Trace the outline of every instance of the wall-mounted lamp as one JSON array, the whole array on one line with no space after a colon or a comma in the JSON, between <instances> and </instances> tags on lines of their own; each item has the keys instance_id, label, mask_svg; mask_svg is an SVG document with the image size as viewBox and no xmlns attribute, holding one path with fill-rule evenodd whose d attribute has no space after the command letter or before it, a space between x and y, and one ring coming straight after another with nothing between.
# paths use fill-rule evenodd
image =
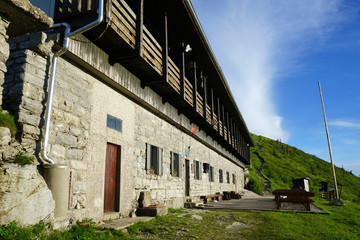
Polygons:
<instances>
[{"instance_id":1,"label":"wall-mounted lamp","mask_svg":"<svg viewBox=\"0 0 360 240\"><path fill-rule=\"evenodd\" d=\"M192 51L192 49L190 45L188 45L190 44L186 45L185 50L186 53Z\"/></svg>"}]
</instances>

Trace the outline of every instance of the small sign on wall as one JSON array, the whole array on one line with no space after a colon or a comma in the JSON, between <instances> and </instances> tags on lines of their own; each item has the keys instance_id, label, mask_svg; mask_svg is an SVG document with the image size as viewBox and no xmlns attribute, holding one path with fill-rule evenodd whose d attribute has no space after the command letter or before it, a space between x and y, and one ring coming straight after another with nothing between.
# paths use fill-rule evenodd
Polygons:
<instances>
[{"instance_id":1,"label":"small sign on wall","mask_svg":"<svg viewBox=\"0 0 360 240\"><path fill-rule=\"evenodd\" d=\"M185 150L185 154L186 158L188 156L190 156L190 154L189 150Z\"/></svg>"},{"instance_id":2,"label":"small sign on wall","mask_svg":"<svg viewBox=\"0 0 360 240\"><path fill-rule=\"evenodd\" d=\"M196 129L197 128L193 127L192 126L191 131L196 134Z\"/></svg>"}]
</instances>

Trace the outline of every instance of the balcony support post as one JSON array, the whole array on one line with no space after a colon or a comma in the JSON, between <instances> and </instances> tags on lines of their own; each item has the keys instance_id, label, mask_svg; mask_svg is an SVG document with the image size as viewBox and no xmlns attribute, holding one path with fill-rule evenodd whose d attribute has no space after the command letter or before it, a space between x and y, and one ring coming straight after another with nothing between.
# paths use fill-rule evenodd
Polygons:
<instances>
[{"instance_id":1,"label":"balcony support post","mask_svg":"<svg viewBox=\"0 0 360 240\"><path fill-rule=\"evenodd\" d=\"M184 41L182 41L181 46L182 52L182 56L181 69L180 75L181 73L180 80L180 90L181 98L184 99L185 99L185 45Z\"/></svg>"},{"instance_id":2,"label":"balcony support post","mask_svg":"<svg viewBox=\"0 0 360 240\"><path fill-rule=\"evenodd\" d=\"M218 112L217 110L218 122L218 129L219 135L221 135L220 128L220 124L221 116L220 101L218 96L217 99L217 108Z\"/></svg>"},{"instance_id":3,"label":"balcony support post","mask_svg":"<svg viewBox=\"0 0 360 240\"><path fill-rule=\"evenodd\" d=\"M230 113L226 112L227 124L227 140L228 144L230 140L230 125L229 118L229 114Z\"/></svg>"},{"instance_id":4,"label":"balcony support post","mask_svg":"<svg viewBox=\"0 0 360 240\"><path fill-rule=\"evenodd\" d=\"M203 109L204 115L203 115L206 122L207 120L207 79L205 78L202 79L203 83L203 88L204 92L203 105L204 106Z\"/></svg>"},{"instance_id":5,"label":"balcony support post","mask_svg":"<svg viewBox=\"0 0 360 240\"><path fill-rule=\"evenodd\" d=\"M225 120L225 116L224 105L222 105L222 121L223 119L222 124L222 130L224 141L225 139L226 136L225 135L225 127L226 125Z\"/></svg>"},{"instance_id":6,"label":"balcony support post","mask_svg":"<svg viewBox=\"0 0 360 240\"><path fill-rule=\"evenodd\" d=\"M167 82L168 82L168 27L167 18L167 14L165 11L164 22L164 38L165 40L163 48L163 73L164 81Z\"/></svg>"},{"instance_id":7,"label":"balcony support post","mask_svg":"<svg viewBox=\"0 0 360 240\"><path fill-rule=\"evenodd\" d=\"M144 4L144 0L138 0L139 6L138 4L136 23L136 50L141 58L142 56L143 58L143 23L144 17L143 12Z\"/></svg>"},{"instance_id":8,"label":"balcony support post","mask_svg":"<svg viewBox=\"0 0 360 240\"><path fill-rule=\"evenodd\" d=\"M194 80L193 93L193 97L194 105L193 105L196 113L197 111L197 80L198 82L197 77L197 69L196 62L193 63L194 69Z\"/></svg>"},{"instance_id":9,"label":"balcony support post","mask_svg":"<svg viewBox=\"0 0 360 240\"><path fill-rule=\"evenodd\" d=\"M214 97L213 88L212 86L210 90L211 96L211 123L214 127L215 124L214 113Z\"/></svg>"}]
</instances>

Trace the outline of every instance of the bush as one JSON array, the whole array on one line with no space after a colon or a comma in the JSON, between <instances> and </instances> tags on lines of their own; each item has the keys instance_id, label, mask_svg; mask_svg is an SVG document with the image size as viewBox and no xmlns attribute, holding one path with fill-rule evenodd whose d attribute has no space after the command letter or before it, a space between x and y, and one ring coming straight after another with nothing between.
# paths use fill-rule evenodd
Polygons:
<instances>
[{"instance_id":1,"label":"bush","mask_svg":"<svg viewBox=\"0 0 360 240\"><path fill-rule=\"evenodd\" d=\"M14 161L14 163L18 163L17 164L22 166L24 165L31 164L33 163L35 158L33 157L35 156L32 156L30 157L22 153L21 153L17 155Z\"/></svg>"},{"instance_id":2,"label":"bush","mask_svg":"<svg viewBox=\"0 0 360 240\"><path fill-rule=\"evenodd\" d=\"M9 128L12 135L14 137L17 132L17 127L13 116L8 113L4 113L2 109L0 109L0 125L1 127L5 127Z\"/></svg>"}]
</instances>

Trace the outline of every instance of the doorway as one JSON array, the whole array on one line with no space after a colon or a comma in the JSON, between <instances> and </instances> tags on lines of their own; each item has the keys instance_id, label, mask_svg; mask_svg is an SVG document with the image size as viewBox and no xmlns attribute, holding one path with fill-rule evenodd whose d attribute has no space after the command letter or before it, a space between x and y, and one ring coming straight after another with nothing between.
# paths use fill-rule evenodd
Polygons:
<instances>
[{"instance_id":1,"label":"doorway","mask_svg":"<svg viewBox=\"0 0 360 240\"><path fill-rule=\"evenodd\" d=\"M120 188L120 161L121 151L121 147L113 144L107 143L106 157L105 174L104 198L104 212L119 212Z\"/></svg>"},{"instance_id":2,"label":"doorway","mask_svg":"<svg viewBox=\"0 0 360 240\"><path fill-rule=\"evenodd\" d=\"M190 196L190 162L187 158L185 161L185 196Z\"/></svg>"}]
</instances>

